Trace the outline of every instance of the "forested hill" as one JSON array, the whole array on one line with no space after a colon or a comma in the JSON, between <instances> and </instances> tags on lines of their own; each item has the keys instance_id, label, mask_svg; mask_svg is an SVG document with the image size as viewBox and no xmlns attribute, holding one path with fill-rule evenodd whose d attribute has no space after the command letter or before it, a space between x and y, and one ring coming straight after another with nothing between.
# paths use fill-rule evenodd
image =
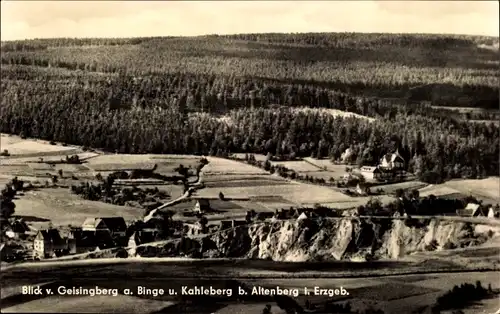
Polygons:
<instances>
[{"instance_id":1,"label":"forested hill","mask_svg":"<svg viewBox=\"0 0 500 314\"><path fill-rule=\"evenodd\" d=\"M2 42L2 94L0 115L1 131L122 152L191 153L224 155L233 152L273 153L279 155L337 157L348 147L353 148L359 164L374 164L382 154L399 147L409 162L410 171L442 178L498 175L499 130L497 125L469 123L460 113L453 116L447 110L439 110L419 102L424 101L435 106L465 106L498 108L498 38L460 36L361 34L246 34L248 35L121 39L55 39L9 42ZM331 108L354 113L373 119L342 118ZM477 119L495 119L496 113L478 111L471 113ZM304 111L303 106L316 109Z\"/></svg>"},{"instance_id":2,"label":"forested hill","mask_svg":"<svg viewBox=\"0 0 500 314\"><path fill-rule=\"evenodd\" d=\"M132 74L185 72L189 73L259 78L289 83L312 84L331 89L370 96L395 97L431 101L436 105L467 106L498 109L498 38L490 37L436 35L407 35L340 33L307 34L251 34L219 36L113 39L45 39L2 43L2 64L23 64L116 73L122 71Z\"/></svg>"}]
</instances>

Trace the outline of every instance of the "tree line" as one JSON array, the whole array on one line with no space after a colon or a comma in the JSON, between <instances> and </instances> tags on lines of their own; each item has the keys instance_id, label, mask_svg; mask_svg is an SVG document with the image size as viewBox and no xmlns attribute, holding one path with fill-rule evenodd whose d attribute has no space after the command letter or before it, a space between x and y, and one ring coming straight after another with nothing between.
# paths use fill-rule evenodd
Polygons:
<instances>
[{"instance_id":1,"label":"tree line","mask_svg":"<svg viewBox=\"0 0 500 314\"><path fill-rule=\"evenodd\" d=\"M408 171L418 174L431 171L443 178L465 177L474 178L498 174L499 128L493 125L466 123L443 117L436 117L418 114L401 109L387 113L383 117L373 120L335 116L330 113L312 110L298 111L288 107L268 108L238 108L230 111L222 118L197 112L188 113L179 106L180 102L163 96L165 91L155 91L159 96L151 99L152 105L125 110L110 110L109 90L98 85L92 86L65 85L54 82L44 82L3 80L0 119L1 132L62 142L124 153L184 153L226 156L230 153L247 153L272 154L278 156L293 154L298 157L308 156L338 159L347 148L351 148L354 160L360 164L376 165L382 155L398 149L408 163Z\"/></svg>"}]
</instances>

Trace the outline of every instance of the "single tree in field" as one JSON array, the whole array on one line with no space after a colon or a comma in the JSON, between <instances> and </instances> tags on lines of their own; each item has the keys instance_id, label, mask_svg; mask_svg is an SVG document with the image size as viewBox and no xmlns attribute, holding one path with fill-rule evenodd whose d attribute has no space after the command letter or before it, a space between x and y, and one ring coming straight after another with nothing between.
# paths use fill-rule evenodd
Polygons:
<instances>
[{"instance_id":1,"label":"single tree in field","mask_svg":"<svg viewBox=\"0 0 500 314\"><path fill-rule=\"evenodd\" d=\"M219 199L224 200L225 198L224 194L221 192L219 194Z\"/></svg>"},{"instance_id":2,"label":"single tree in field","mask_svg":"<svg viewBox=\"0 0 500 314\"><path fill-rule=\"evenodd\" d=\"M63 178L63 170L61 169L59 169L58 172L60 178Z\"/></svg>"}]
</instances>

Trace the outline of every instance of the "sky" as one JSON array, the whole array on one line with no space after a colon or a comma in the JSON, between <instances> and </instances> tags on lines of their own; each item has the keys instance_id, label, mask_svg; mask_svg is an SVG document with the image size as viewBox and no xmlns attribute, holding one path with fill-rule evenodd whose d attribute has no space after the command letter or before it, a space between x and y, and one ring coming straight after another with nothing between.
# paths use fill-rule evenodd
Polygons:
<instances>
[{"instance_id":1,"label":"sky","mask_svg":"<svg viewBox=\"0 0 500 314\"><path fill-rule=\"evenodd\" d=\"M31 1L1 0L1 40L65 37L137 37L160 36L188 36L208 34L262 33L269 32L352 32L429 33L460 34L499 36L499 1L318 1L143 1Z\"/></svg>"}]
</instances>

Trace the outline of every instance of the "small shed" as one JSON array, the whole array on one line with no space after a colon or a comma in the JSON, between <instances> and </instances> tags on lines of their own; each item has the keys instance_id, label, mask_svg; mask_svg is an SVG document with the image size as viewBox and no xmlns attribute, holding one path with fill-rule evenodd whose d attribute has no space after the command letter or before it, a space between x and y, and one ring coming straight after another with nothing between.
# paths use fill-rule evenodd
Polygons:
<instances>
[{"instance_id":1,"label":"small shed","mask_svg":"<svg viewBox=\"0 0 500 314\"><path fill-rule=\"evenodd\" d=\"M496 217L496 213L492 205L488 210L488 212L487 217L490 218L494 218Z\"/></svg>"},{"instance_id":2,"label":"small shed","mask_svg":"<svg viewBox=\"0 0 500 314\"><path fill-rule=\"evenodd\" d=\"M307 214L304 212L303 212L298 216L297 221L301 221L302 220L307 219L309 218Z\"/></svg>"},{"instance_id":3,"label":"small shed","mask_svg":"<svg viewBox=\"0 0 500 314\"><path fill-rule=\"evenodd\" d=\"M195 205L194 210L196 212L200 213L204 213L210 211L211 208L210 203L208 199L198 199Z\"/></svg>"}]
</instances>

